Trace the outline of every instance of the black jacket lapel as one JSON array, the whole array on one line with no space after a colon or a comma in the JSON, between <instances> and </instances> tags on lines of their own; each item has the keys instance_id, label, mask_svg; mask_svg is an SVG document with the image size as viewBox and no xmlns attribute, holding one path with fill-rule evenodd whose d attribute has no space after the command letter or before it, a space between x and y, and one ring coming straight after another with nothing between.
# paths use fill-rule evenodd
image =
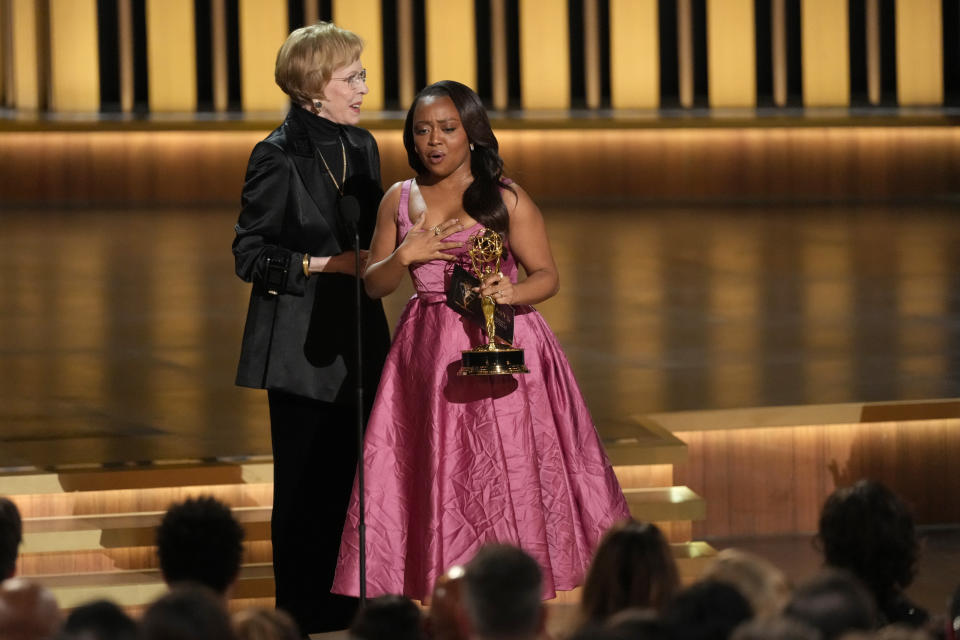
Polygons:
<instances>
[{"instance_id":1,"label":"black jacket lapel","mask_svg":"<svg viewBox=\"0 0 960 640\"><path fill-rule=\"evenodd\" d=\"M288 116L284 124L287 134L288 148L301 181L315 206L331 230L331 234L343 246L342 231L340 227L338 212L332 206L323 206L323 203L337 203L339 198L339 193L317 159L316 154L305 130L293 117Z\"/></svg>"}]
</instances>

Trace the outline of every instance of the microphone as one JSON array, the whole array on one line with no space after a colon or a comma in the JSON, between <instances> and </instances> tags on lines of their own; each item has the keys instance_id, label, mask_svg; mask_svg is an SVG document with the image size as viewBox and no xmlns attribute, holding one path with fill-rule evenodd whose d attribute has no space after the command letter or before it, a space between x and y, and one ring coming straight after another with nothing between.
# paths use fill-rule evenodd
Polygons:
<instances>
[{"instance_id":1,"label":"microphone","mask_svg":"<svg viewBox=\"0 0 960 640\"><path fill-rule=\"evenodd\" d=\"M341 215L346 224L351 235L356 235L358 232L358 226L361 213L358 199L352 195L348 195L341 198L339 205Z\"/></svg>"}]
</instances>

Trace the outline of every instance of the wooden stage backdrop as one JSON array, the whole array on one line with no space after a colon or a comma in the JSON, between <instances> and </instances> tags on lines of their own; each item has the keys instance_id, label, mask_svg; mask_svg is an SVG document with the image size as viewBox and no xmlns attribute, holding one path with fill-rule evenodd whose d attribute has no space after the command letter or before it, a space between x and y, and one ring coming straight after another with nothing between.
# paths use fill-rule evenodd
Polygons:
<instances>
[{"instance_id":1,"label":"wooden stage backdrop","mask_svg":"<svg viewBox=\"0 0 960 640\"><path fill-rule=\"evenodd\" d=\"M926 199L957 195L960 178L960 132L946 116L879 124L875 120L810 121L771 126L757 120L714 125L675 126L663 121L565 120L525 124L521 121L495 122L508 174L539 199L630 202L654 201L767 200L875 200L895 198ZM238 204L246 163L253 145L265 136L271 125L203 128L195 125L94 125L74 128L36 124L24 127L9 126L0 131L0 200L5 204ZM384 184L410 176L398 123L378 122L373 131L381 148Z\"/></svg>"}]
</instances>

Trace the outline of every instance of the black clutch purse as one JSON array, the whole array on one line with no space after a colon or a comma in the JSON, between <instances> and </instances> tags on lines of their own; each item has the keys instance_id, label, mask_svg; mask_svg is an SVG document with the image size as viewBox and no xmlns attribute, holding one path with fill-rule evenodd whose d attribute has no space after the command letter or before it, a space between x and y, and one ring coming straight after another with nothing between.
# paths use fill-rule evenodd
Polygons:
<instances>
[{"instance_id":1,"label":"black clutch purse","mask_svg":"<svg viewBox=\"0 0 960 640\"><path fill-rule=\"evenodd\" d=\"M446 304L452 309L484 329L486 324L481 304L480 295L472 290L480 285L480 280L459 265L455 265L450 280L446 295ZM512 306L507 304L501 305L497 304L494 310L494 321L497 340L512 346L514 329L514 310Z\"/></svg>"}]
</instances>

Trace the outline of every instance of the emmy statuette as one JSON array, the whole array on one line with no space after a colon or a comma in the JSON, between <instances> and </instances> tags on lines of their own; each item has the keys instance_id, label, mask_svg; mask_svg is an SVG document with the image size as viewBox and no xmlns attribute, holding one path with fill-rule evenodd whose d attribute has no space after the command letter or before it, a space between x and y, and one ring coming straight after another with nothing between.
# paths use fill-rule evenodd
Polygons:
<instances>
[{"instance_id":1,"label":"emmy statuette","mask_svg":"<svg viewBox=\"0 0 960 640\"><path fill-rule=\"evenodd\" d=\"M480 300L485 322L486 343L462 352L461 367L458 372L459 376L509 375L529 372L524 363L524 353L522 349L500 344L496 340L496 327L495 318L496 302L492 296L485 296ZM501 256L503 251L503 240L500 234L490 229L484 229L481 233L471 236L468 241L470 247L468 251L474 273L480 281L499 270Z\"/></svg>"}]
</instances>

